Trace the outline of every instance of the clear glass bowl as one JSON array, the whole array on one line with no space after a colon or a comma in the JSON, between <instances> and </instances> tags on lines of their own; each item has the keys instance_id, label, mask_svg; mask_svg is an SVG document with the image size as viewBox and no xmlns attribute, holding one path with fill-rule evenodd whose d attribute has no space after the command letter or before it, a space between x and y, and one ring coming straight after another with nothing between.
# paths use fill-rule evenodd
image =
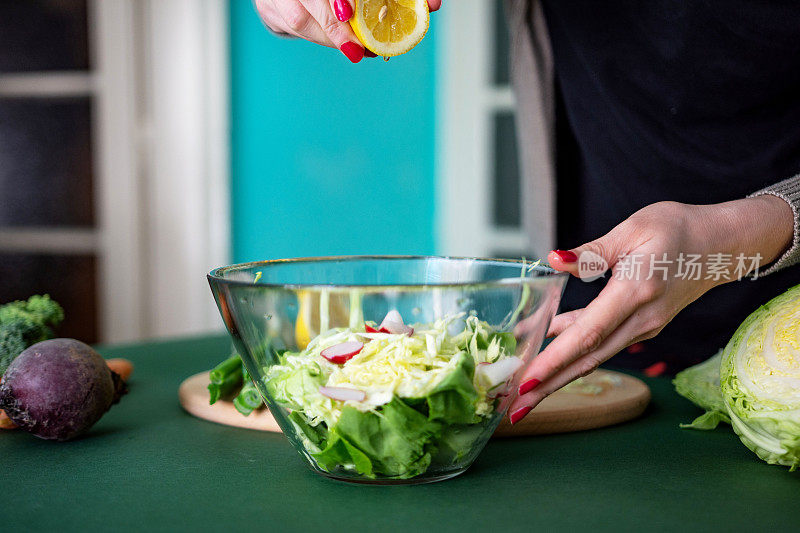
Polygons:
<instances>
[{"instance_id":1,"label":"clear glass bowl","mask_svg":"<svg viewBox=\"0 0 800 533\"><path fill-rule=\"evenodd\" d=\"M218 308L249 373L284 434L317 473L343 481L384 484L421 483L446 479L464 472L476 458L504 416L525 369L540 349L550 321L556 313L567 275L530 262L467 258L375 256L278 260L227 266L213 270L208 277Z\"/></svg>"}]
</instances>

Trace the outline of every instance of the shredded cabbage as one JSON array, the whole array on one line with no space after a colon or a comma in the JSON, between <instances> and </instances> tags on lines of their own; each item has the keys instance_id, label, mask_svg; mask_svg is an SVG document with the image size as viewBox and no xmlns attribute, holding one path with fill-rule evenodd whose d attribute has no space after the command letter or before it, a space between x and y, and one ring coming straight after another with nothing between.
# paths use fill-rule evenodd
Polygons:
<instances>
[{"instance_id":1,"label":"shredded cabbage","mask_svg":"<svg viewBox=\"0 0 800 533\"><path fill-rule=\"evenodd\" d=\"M330 329L312 339L301 352L284 352L278 364L267 369L266 384L273 400L290 411L297 435L309 454L326 470L338 467L355 470L366 476L410 477L424 472L435 458L441 459L444 454L452 460L463 457L471 448L473 441L464 437L470 435L479 436L481 431L465 431L468 426L482 424L495 414L496 396L502 394L522 361L515 360L516 341L511 333L498 332L475 317L462 313L441 318L430 324L415 324L412 335L366 332L364 323L354 327ZM362 342L364 347L343 364L332 363L320 354L325 350L346 342ZM361 401L332 399L320 393L320 387L361 390L366 394ZM475 367L511 358L508 364L493 367L496 371L507 367L509 375L501 375L501 383L487 381ZM419 434L419 443L396 435ZM400 465L396 457L406 457Z\"/></svg>"}]
</instances>

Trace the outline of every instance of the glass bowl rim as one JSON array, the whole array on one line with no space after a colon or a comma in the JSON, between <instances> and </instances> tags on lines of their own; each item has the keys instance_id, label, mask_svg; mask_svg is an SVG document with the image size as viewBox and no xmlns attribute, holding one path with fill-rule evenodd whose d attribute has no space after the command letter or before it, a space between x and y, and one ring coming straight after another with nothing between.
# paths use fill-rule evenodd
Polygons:
<instances>
[{"instance_id":1,"label":"glass bowl rim","mask_svg":"<svg viewBox=\"0 0 800 533\"><path fill-rule=\"evenodd\" d=\"M207 275L209 281L229 285L283 289L295 289L350 290L354 289L365 290L417 290L421 288L445 288L506 286L527 283L533 283L560 277L568 277L570 273L558 271L548 266L540 264L536 261L528 262L525 258L517 259L505 259L458 256L418 255L344 255L340 256L326 256L273 259L232 264L212 269ZM263 265L332 261L395 260L423 260L432 259L481 262L486 263L504 263L509 266L516 265L530 272L535 271L545 275L534 277L525 277L519 276L480 281L433 283L375 284L366 285L358 284L290 283L271 283L256 281L233 280L222 277L223 271L249 269Z\"/></svg>"}]
</instances>

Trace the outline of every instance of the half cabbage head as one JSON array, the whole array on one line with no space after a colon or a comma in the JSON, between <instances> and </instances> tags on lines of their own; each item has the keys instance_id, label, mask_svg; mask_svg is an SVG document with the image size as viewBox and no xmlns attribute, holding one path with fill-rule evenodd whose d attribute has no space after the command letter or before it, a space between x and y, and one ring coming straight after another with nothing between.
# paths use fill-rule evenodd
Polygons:
<instances>
[{"instance_id":1,"label":"half cabbage head","mask_svg":"<svg viewBox=\"0 0 800 533\"><path fill-rule=\"evenodd\" d=\"M745 445L768 463L790 466L793 470L800 465L800 286L796 286L755 311L741 324L724 350L720 366L720 378L721 390L733 428Z\"/></svg>"},{"instance_id":2,"label":"half cabbage head","mask_svg":"<svg viewBox=\"0 0 800 533\"><path fill-rule=\"evenodd\" d=\"M679 373L674 380L676 391L707 411L691 423L683 426L699 429L713 429L720 422L729 422L744 444L766 462L788 466L793 470L800 466L800 284L770 301L750 315L739 327L723 351L707 361Z\"/></svg>"}]
</instances>

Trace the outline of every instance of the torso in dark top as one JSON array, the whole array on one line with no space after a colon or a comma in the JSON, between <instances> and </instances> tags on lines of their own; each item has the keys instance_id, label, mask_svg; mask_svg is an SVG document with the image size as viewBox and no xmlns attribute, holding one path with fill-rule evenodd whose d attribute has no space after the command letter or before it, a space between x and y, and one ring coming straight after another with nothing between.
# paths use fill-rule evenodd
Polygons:
<instances>
[{"instance_id":1,"label":"torso in dark top","mask_svg":"<svg viewBox=\"0 0 800 533\"><path fill-rule=\"evenodd\" d=\"M800 2L720 0L716 1L659 0L647 1L544 0L544 8L554 55L558 89L557 123L558 245L565 249L599 237L644 205L666 200L703 205L735 199L800 172ZM792 267L759 280L732 283L715 289L683 311L657 338L647 342L647 350L631 359L634 366L642 366L664 359L673 371L706 358L725 344L745 316L772 297L800 281L800 268ZM572 279L565 294L563 309L583 307L602 287L602 282L587 284Z\"/></svg>"}]
</instances>

